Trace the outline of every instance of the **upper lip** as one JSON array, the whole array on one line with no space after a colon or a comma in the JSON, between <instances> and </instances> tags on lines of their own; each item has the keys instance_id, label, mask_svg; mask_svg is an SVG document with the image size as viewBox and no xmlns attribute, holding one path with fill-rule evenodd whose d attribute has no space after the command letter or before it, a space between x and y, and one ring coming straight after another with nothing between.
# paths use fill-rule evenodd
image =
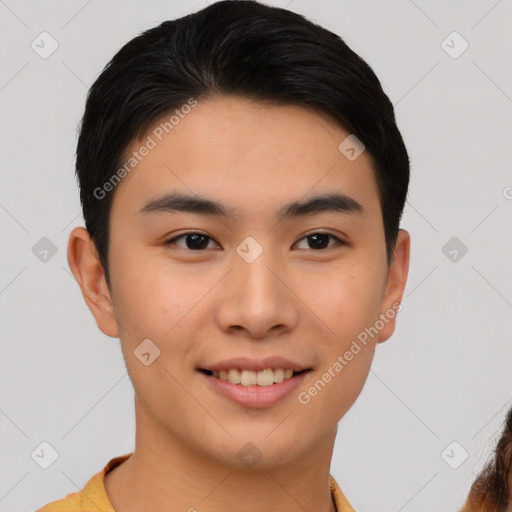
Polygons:
<instances>
[{"instance_id":1,"label":"upper lip","mask_svg":"<svg viewBox=\"0 0 512 512\"><path fill-rule=\"evenodd\" d=\"M233 369L234 368L243 370L260 371L267 369L290 369L296 372L312 368L308 366L279 356L271 356L263 358L255 359L250 359L246 357L233 358L226 360L206 365L200 368L205 370L216 371Z\"/></svg>"}]
</instances>

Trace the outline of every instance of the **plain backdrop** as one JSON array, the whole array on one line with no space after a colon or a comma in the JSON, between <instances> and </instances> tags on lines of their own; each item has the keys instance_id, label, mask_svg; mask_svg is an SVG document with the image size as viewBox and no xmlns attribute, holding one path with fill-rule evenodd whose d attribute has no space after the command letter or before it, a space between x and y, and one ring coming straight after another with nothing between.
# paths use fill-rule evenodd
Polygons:
<instances>
[{"instance_id":1,"label":"plain backdrop","mask_svg":"<svg viewBox=\"0 0 512 512\"><path fill-rule=\"evenodd\" d=\"M383 1L315 0L277 0L267 3L295 10L340 35L374 70L395 107L397 121L412 160L411 186L402 224L412 236L410 272L396 331L390 340L378 346L372 369L361 396L340 423L331 470L352 505L359 511L427 512L459 510L474 478L491 453L512 397L512 61L511 0L399 0ZM125 369L119 342L100 333L70 272L66 257L67 238L72 227L83 224L74 172L76 133L88 88L119 48L141 31L206 6L208 2L80 0L35 2L0 0L0 44L2 55L0 74L0 222L1 244L0 287L0 512L27 512L79 489L113 457L134 450L133 390ZM31 454L48 442L59 457L45 470L37 464ZM57 49L45 59L32 47L45 36L47 52L57 43ZM38 243L49 249L42 261Z\"/></svg>"}]
</instances>

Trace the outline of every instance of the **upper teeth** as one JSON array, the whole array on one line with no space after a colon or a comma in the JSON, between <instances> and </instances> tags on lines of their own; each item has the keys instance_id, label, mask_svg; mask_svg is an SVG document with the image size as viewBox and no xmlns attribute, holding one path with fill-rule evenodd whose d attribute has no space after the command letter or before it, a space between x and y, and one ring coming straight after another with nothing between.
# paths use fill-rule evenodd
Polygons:
<instances>
[{"instance_id":1,"label":"upper teeth","mask_svg":"<svg viewBox=\"0 0 512 512\"><path fill-rule=\"evenodd\" d=\"M233 368L228 370L213 371L213 376L234 384L240 384L246 386L254 385L267 386L278 383L293 376L293 370L280 368L276 369L265 369L261 371L241 370Z\"/></svg>"}]
</instances>

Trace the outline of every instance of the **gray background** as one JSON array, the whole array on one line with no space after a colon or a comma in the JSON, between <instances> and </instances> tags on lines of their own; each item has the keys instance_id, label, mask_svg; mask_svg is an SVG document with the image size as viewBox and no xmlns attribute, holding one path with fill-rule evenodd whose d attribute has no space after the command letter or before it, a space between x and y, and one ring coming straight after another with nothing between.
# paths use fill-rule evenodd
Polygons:
<instances>
[{"instance_id":1,"label":"gray background","mask_svg":"<svg viewBox=\"0 0 512 512\"><path fill-rule=\"evenodd\" d=\"M412 236L410 274L395 335L377 349L374 365L361 396L340 423L331 471L357 511L449 511L460 507L475 476L491 453L512 396L511 347L512 309L512 59L512 1L502 0L447 1L407 0L381 1L268 1L301 13L337 33L372 66L396 108L396 116L412 160L412 181L402 225ZM163 1L0 1L0 33L2 56L0 75L0 225L2 240L0 275L0 511L26 512L77 490L111 458L134 450L133 389L126 373L118 340L103 335L97 328L66 262L66 243L71 228L83 224L73 171L77 129L88 87L117 50L140 31L205 6L207 2ZM30 455L45 440L58 451L58 459L47 469L42 469ZM42 59L30 46L46 30L60 45L50 57ZM58 251L44 263L31 250L43 236L49 238ZM455 59L463 41L449 36L456 30L470 46ZM457 257L442 248L454 236ZM465 449L469 457L461 464Z\"/></svg>"}]
</instances>

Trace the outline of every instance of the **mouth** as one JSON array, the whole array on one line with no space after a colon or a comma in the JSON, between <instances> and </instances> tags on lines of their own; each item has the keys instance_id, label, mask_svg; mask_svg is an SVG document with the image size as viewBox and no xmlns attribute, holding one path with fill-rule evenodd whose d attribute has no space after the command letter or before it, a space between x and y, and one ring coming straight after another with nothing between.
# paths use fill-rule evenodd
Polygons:
<instances>
[{"instance_id":1,"label":"mouth","mask_svg":"<svg viewBox=\"0 0 512 512\"><path fill-rule=\"evenodd\" d=\"M238 368L231 365L240 364L233 361L213 368L197 368L198 373L202 375L205 382L213 392L222 396L243 407L263 410L277 405L291 396L299 387L304 385L304 381L309 373L313 372L312 368L301 369L298 365L295 369L279 367L272 368L253 361L252 364L254 369ZM281 364L292 365L281 360ZM246 361L247 367L252 363Z\"/></svg>"},{"instance_id":2,"label":"mouth","mask_svg":"<svg viewBox=\"0 0 512 512\"><path fill-rule=\"evenodd\" d=\"M275 385L312 371L311 368L296 371L291 369L277 368L268 368L258 371L254 371L245 369L233 368L226 370L212 370L200 368L199 371L214 378L236 385L248 387L253 386L267 387Z\"/></svg>"}]
</instances>

